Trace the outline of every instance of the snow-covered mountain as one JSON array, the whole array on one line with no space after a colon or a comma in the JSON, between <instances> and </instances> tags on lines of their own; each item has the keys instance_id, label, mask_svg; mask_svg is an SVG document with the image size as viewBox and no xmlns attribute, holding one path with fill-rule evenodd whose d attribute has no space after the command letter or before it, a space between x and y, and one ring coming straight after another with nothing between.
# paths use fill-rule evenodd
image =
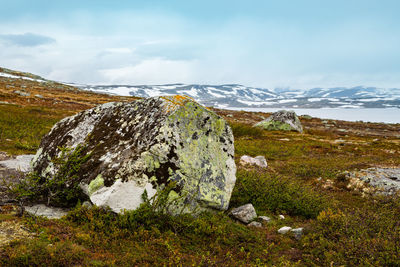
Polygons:
<instances>
[{"instance_id":1,"label":"snow-covered mountain","mask_svg":"<svg viewBox=\"0 0 400 267\"><path fill-rule=\"evenodd\" d=\"M373 87L366 87L360 86L349 88L342 87L330 88L314 88L306 90L287 89L277 88L273 90L262 88L248 87L236 84L213 85L185 84L168 84L164 85L79 85L78 87L86 90L121 95L129 95L141 97L148 97L166 95L184 94L192 97L204 105L222 108L235 107L257 107L280 108L357 108L391 108L395 107L400 108L400 89L395 88L389 89L384 89Z\"/></svg>"},{"instance_id":2,"label":"snow-covered mountain","mask_svg":"<svg viewBox=\"0 0 400 267\"><path fill-rule=\"evenodd\" d=\"M174 95L178 94L185 95L192 97L201 103L208 106L225 107L234 107L247 106L249 103L265 101L269 99L275 99L279 98L279 95L267 89L250 87L235 84L213 85L202 85L194 84L190 85L180 84L167 84L165 85L142 85L134 86L126 85L120 86L116 85L106 86L102 85L94 86L80 86L80 88L93 91L110 93L120 95L129 95L143 97L148 97L166 95Z\"/></svg>"},{"instance_id":3,"label":"snow-covered mountain","mask_svg":"<svg viewBox=\"0 0 400 267\"><path fill-rule=\"evenodd\" d=\"M383 89L381 88L360 86L349 88L344 87L326 88L315 88L304 90L297 89L277 88L271 90L264 88L249 87L237 84L210 85L188 84L142 85L84 85L55 82L30 73L17 71L12 70L0 67L0 80L27 80L42 83L58 84L56 86L71 85L86 90L119 95L145 97L181 94L191 96L199 102L207 106L211 106L221 108L244 108L248 107L259 108L400 108L400 89L396 88Z\"/></svg>"}]
</instances>

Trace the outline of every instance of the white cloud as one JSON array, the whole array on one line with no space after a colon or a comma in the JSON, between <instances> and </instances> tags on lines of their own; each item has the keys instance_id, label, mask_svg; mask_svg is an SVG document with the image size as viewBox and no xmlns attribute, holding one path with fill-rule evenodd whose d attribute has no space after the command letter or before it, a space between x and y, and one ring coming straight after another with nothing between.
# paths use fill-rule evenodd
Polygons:
<instances>
[{"instance_id":1,"label":"white cloud","mask_svg":"<svg viewBox=\"0 0 400 267\"><path fill-rule=\"evenodd\" d=\"M166 60L158 58L153 59L147 59L136 65L124 67L99 70L99 72L107 83L126 84L126 83L137 84L155 84L172 83L192 81L194 72L193 73L194 62L186 61L178 61Z\"/></svg>"},{"instance_id":2,"label":"white cloud","mask_svg":"<svg viewBox=\"0 0 400 267\"><path fill-rule=\"evenodd\" d=\"M121 47L117 48L108 48L104 50L104 52L111 53L124 54L128 54L132 53L135 49L131 48Z\"/></svg>"},{"instance_id":3,"label":"white cloud","mask_svg":"<svg viewBox=\"0 0 400 267\"><path fill-rule=\"evenodd\" d=\"M126 14L109 14L105 17L97 18L83 13L74 19L68 18L75 24L67 24L66 19L52 23L13 23L0 25L0 32L9 35L18 35L29 32L56 40L43 46L22 47L18 45L0 44L0 65L6 67L35 73L47 78L66 82L106 84L114 83L149 84L174 83L178 82L218 84L223 83L240 83L246 85L272 88L277 87L294 87L301 88L335 86L352 86L361 85L383 87L400 87L398 62L400 58L396 45L400 38L384 31L379 31L383 26L373 30L366 22L361 24L344 22L340 25L333 25L321 32L313 32L294 24L255 20L251 18L239 18L216 25L204 27L195 24L189 19L183 19L174 15L128 13Z\"/></svg>"}]
</instances>

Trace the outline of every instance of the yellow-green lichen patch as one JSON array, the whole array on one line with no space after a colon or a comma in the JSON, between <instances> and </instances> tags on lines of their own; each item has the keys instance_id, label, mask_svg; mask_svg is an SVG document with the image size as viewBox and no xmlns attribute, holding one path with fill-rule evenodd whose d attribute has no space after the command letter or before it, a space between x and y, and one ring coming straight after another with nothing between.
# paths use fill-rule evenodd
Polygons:
<instances>
[{"instance_id":1,"label":"yellow-green lichen patch","mask_svg":"<svg viewBox=\"0 0 400 267\"><path fill-rule=\"evenodd\" d=\"M168 130L172 132L179 132L179 141L175 145L176 147L175 152L179 159L179 170L171 175L171 180L180 180L180 184L183 186L181 194L187 194L186 202L191 203L196 209L198 205L219 209L227 209L231 193L235 179L235 169L233 158L233 137L229 127L225 121L214 113L194 102L188 101L185 105L174 112L168 117L167 125L174 125Z\"/></svg>"}]
</instances>

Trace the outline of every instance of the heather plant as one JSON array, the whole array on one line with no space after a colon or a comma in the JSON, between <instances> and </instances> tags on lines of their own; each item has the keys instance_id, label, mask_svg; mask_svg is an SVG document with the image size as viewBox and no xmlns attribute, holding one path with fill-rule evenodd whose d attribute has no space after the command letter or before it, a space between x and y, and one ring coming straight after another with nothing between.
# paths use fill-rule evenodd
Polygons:
<instances>
[{"instance_id":1,"label":"heather plant","mask_svg":"<svg viewBox=\"0 0 400 267\"><path fill-rule=\"evenodd\" d=\"M54 167L57 171L54 175L47 174L43 175L36 172L31 172L26 175L26 177L19 182L8 187L19 201L26 202L34 201L38 203L42 202L53 206L68 207L75 206L78 201L86 198L79 184L81 178L79 172L81 165L89 159L90 153L85 153L85 146L79 145L75 149L65 148L59 148L60 152L59 156L52 160Z\"/></svg>"}]
</instances>

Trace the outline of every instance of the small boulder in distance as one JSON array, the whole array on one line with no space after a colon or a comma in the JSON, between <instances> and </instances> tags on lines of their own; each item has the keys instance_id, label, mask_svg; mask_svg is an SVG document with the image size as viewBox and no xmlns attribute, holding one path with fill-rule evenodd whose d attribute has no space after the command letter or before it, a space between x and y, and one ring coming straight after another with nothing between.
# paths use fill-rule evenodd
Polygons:
<instances>
[{"instance_id":1,"label":"small boulder in distance","mask_svg":"<svg viewBox=\"0 0 400 267\"><path fill-rule=\"evenodd\" d=\"M297 131L301 133L303 132L303 128L300 121L298 117L294 111L290 111L282 110L274 113L271 116L264 120L254 125L256 127L260 127L266 130L274 130L293 131Z\"/></svg>"}]
</instances>

